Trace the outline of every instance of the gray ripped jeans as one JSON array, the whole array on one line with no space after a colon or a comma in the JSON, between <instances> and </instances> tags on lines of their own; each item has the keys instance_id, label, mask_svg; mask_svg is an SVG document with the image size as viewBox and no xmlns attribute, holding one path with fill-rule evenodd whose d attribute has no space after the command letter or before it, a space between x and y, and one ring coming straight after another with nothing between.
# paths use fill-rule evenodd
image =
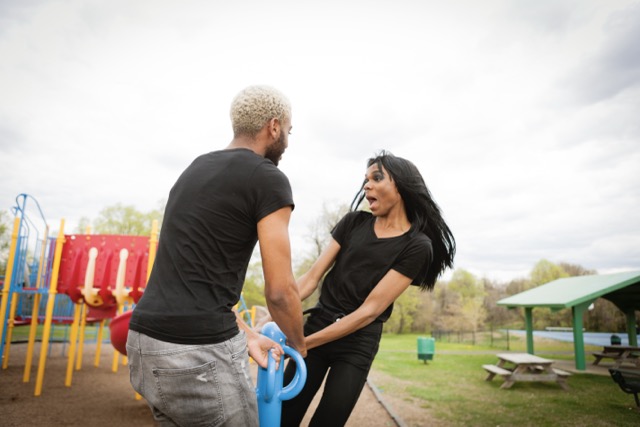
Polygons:
<instances>
[{"instance_id":1,"label":"gray ripped jeans","mask_svg":"<svg viewBox=\"0 0 640 427\"><path fill-rule=\"evenodd\" d=\"M154 418L163 426L258 426L257 400L249 369L249 362L245 335L242 331L234 337L221 343L206 345L190 345L176 344L157 340L135 331L130 330L128 334L127 351L131 383L135 391L144 397L151 408Z\"/></svg>"}]
</instances>

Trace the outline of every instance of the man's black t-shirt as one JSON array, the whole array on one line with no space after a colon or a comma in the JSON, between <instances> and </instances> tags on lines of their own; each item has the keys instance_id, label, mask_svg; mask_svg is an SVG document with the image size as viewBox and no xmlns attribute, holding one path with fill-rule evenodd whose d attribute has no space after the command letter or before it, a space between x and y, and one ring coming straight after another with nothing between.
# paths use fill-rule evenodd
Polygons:
<instances>
[{"instance_id":1,"label":"man's black t-shirt","mask_svg":"<svg viewBox=\"0 0 640 427\"><path fill-rule=\"evenodd\" d=\"M375 217L369 212L357 211L349 213L343 217L332 231L332 236L340 245L340 250L333 267L324 279L320 299L320 303L331 311L348 314L356 310L365 300L369 294L391 268L414 280L425 262L432 262L432 247L430 239L423 233L416 232L412 229L400 236L389 238L377 238L374 229ZM392 303L376 320L384 322L390 317L393 307Z\"/></svg>"},{"instance_id":2,"label":"man's black t-shirt","mask_svg":"<svg viewBox=\"0 0 640 427\"><path fill-rule=\"evenodd\" d=\"M146 289L135 309L130 322L131 329L163 341L185 344L206 344L224 341L239 333L232 307L239 301L248 264L257 240L257 223L263 218L283 207L294 205L289 180L272 162L246 149L229 149L201 155L185 170L171 189L165 211L156 258Z\"/></svg>"}]
</instances>

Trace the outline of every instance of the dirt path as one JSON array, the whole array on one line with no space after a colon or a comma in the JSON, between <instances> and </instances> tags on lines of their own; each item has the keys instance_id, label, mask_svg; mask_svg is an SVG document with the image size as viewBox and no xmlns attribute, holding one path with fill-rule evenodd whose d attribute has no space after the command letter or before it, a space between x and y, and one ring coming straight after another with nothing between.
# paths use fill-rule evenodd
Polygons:
<instances>
[{"instance_id":1,"label":"dirt path","mask_svg":"<svg viewBox=\"0 0 640 427\"><path fill-rule=\"evenodd\" d=\"M39 343L36 347L30 382L23 383L26 344L13 344L11 348L8 369L0 371L0 424L5 427L46 426L139 427L154 426L154 421L144 400L136 400L128 379L128 368L120 364L116 373L112 372L113 350L110 345L103 345L99 366L94 367L95 344L85 345L82 370L73 372L72 387L64 387L67 359L62 353L62 344L53 344L46 365L42 393L39 397L34 396L35 382L39 352ZM353 427L395 427L397 424L378 400L373 390L366 386L347 425ZM399 424L406 427L427 425L423 412L398 398L399 409L391 408L392 413L403 417ZM306 416L303 427L309 422ZM391 397L384 396L384 402ZM402 423L407 415L407 422ZM254 375L257 370L254 364Z\"/></svg>"}]
</instances>

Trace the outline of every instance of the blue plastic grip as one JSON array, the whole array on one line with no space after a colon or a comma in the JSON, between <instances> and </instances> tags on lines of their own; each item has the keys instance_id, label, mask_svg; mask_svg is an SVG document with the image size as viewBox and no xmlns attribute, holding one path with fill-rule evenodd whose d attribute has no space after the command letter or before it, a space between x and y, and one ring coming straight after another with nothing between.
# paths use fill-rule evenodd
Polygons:
<instances>
[{"instance_id":1,"label":"blue plastic grip","mask_svg":"<svg viewBox=\"0 0 640 427\"><path fill-rule=\"evenodd\" d=\"M258 374L256 391L258 403L259 418L261 427L279 427L281 418L282 402L293 398L298 395L303 388L307 377L306 365L301 355L294 349L286 345L286 337L274 322L269 322L262 328L262 334L281 345L285 354L291 357L296 364L296 372L293 379L287 386L283 387L285 357L282 356L278 369L275 368L275 360L271 355L271 350L269 354L267 368L258 367Z\"/></svg>"},{"instance_id":2,"label":"blue plastic grip","mask_svg":"<svg viewBox=\"0 0 640 427\"><path fill-rule=\"evenodd\" d=\"M290 347L285 345L283 348L284 352L292 358L296 365L296 372L294 377L288 385L281 390L280 398L282 401L289 400L297 396L302 390L305 384L307 375L306 363L302 357L297 351Z\"/></svg>"},{"instance_id":3,"label":"blue plastic grip","mask_svg":"<svg viewBox=\"0 0 640 427\"><path fill-rule=\"evenodd\" d=\"M276 384L276 370L275 366L276 364L275 360L271 355L272 350L270 350L269 353L267 370L266 377L264 395L264 399L266 403L271 402L275 394Z\"/></svg>"}]
</instances>

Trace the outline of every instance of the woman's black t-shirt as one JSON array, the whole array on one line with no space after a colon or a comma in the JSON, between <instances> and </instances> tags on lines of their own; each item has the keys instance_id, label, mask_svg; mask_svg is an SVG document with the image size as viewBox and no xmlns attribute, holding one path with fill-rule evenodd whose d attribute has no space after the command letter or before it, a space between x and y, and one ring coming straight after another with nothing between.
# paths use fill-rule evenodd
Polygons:
<instances>
[{"instance_id":1,"label":"woman's black t-shirt","mask_svg":"<svg viewBox=\"0 0 640 427\"><path fill-rule=\"evenodd\" d=\"M344 216L332 231L332 236L341 247L333 267L323 281L320 299L320 303L332 312L348 314L356 310L365 300L369 294L391 268L415 281L424 262L432 262L432 247L430 239L423 233L417 232L412 229L400 236L388 238L378 238L374 231L375 218L371 213L363 211L354 211ZM393 307L393 303L375 320L383 322L390 317Z\"/></svg>"}]
</instances>

